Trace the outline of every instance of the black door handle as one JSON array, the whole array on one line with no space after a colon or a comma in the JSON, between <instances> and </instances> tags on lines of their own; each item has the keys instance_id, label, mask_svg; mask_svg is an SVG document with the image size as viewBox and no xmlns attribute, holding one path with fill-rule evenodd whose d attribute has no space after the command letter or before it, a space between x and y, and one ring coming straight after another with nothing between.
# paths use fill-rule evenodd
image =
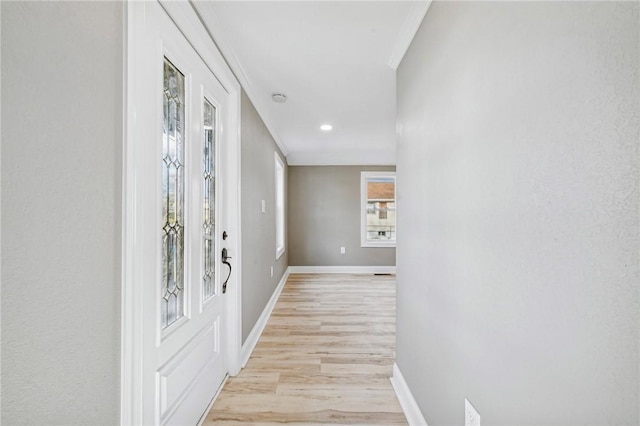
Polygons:
<instances>
[{"instance_id":1,"label":"black door handle","mask_svg":"<svg viewBox=\"0 0 640 426\"><path fill-rule=\"evenodd\" d=\"M228 259L231 259L226 248L223 248L221 253L222 263L228 266L229 267L229 271L228 275L224 281L222 287L222 293L225 294L226 292L227 284L230 278L232 271L232 267L230 263L229 264Z\"/></svg>"},{"instance_id":2,"label":"black door handle","mask_svg":"<svg viewBox=\"0 0 640 426\"><path fill-rule=\"evenodd\" d=\"M224 249L223 247L221 257L222 255L222 261L225 262L229 259L233 258L230 256L228 256L228 251L225 247Z\"/></svg>"}]
</instances>

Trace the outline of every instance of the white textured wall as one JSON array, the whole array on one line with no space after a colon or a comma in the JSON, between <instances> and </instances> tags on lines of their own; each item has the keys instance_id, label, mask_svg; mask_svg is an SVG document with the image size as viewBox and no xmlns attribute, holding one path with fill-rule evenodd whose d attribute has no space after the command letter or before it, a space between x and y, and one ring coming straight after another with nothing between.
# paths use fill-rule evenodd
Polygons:
<instances>
[{"instance_id":1,"label":"white textured wall","mask_svg":"<svg viewBox=\"0 0 640 426\"><path fill-rule=\"evenodd\" d=\"M7 425L30 424L93 424L112 425L119 423L120 283L119 274L122 114L123 2L6 2L1 2L2 109L2 423Z\"/></svg>"},{"instance_id":2,"label":"white textured wall","mask_svg":"<svg viewBox=\"0 0 640 426\"><path fill-rule=\"evenodd\" d=\"M464 424L464 397L471 399L486 425L512 425L639 424L639 170L640 102L639 79L639 2L434 2L432 6L397 72L399 137L397 168L399 206L397 261L398 286L397 361L430 426Z\"/></svg>"}]
</instances>

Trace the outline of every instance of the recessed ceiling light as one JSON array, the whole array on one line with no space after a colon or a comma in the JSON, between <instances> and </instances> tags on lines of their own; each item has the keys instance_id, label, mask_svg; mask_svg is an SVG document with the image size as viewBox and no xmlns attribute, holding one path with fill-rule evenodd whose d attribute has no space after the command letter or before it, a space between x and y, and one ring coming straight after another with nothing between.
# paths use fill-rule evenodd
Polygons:
<instances>
[{"instance_id":1,"label":"recessed ceiling light","mask_svg":"<svg viewBox=\"0 0 640 426\"><path fill-rule=\"evenodd\" d=\"M272 100L276 103L285 103L287 99L286 95L279 93L276 93L272 94Z\"/></svg>"},{"instance_id":2,"label":"recessed ceiling light","mask_svg":"<svg viewBox=\"0 0 640 426\"><path fill-rule=\"evenodd\" d=\"M324 124L320 126L320 128L321 130L326 132L331 131L333 127L332 126L331 124Z\"/></svg>"}]
</instances>

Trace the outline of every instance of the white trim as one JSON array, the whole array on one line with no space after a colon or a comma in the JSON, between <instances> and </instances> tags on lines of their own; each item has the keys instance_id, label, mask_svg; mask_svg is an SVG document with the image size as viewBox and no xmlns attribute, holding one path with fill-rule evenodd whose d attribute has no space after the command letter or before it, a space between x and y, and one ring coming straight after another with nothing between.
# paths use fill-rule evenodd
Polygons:
<instances>
[{"instance_id":1,"label":"white trim","mask_svg":"<svg viewBox=\"0 0 640 426\"><path fill-rule=\"evenodd\" d=\"M393 368L393 375L390 379L391 383L405 415L410 426L427 426L427 423L418 405L399 368L395 362Z\"/></svg>"},{"instance_id":2,"label":"white trim","mask_svg":"<svg viewBox=\"0 0 640 426\"><path fill-rule=\"evenodd\" d=\"M241 214L242 208L241 160L241 88L236 81L235 93L230 97L228 109L236 113L231 115L232 121L230 128L233 135L230 139L237 147L233 152L233 158L229 162L228 168L230 177L237 181L234 206L229 206L233 213L227 211L227 219L231 229L235 230L235 235L231 236L230 244L231 248L235 248L234 257L236 266L231 277L232 283L227 295L230 299L227 308L227 323L228 327L227 338L230 347L227 358L229 375L234 376L240 372L241 368L242 322L242 252L241 248L242 240ZM226 65L225 70L231 72Z\"/></svg>"},{"instance_id":3,"label":"white trim","mask_svg":"<svg viewBox=\"0 0 640 426\"><path fill-rule=\"evenodd\" d=\"M288 270L290 274L320 274L331 273L354 274L396 274L396 266L289 266Z\"/></svg>"},{"instance_id":4,"label":"white trim","mask_svg":"<svg viewBox=\"0 0 640 426\"><path fill-rule=\"evenodd\" d=\"M161 0L157 0L168 15L197 53L209 68L212 73L228 93L239 91L240 87L238 82L222 54L216 47L207 29L190 2L183 1Z\"/></svg>"},{"instance_id":5,"label":"white trim","mask_svg":"<svg viewBox=\"0 0 640 426\"><path fill-rule=\"evenodd\" d=\"M376 242L369 241L365 242L361 242L361 247L364 248L377 248L386 247L395 248L396 246L396 242L394 241L382 241Z\"/></svg>"},{"instance_id":6,"label":"white trim","mask_svg":"<svg viewBox=\"0 0 640 426\"><path fill-rule=\"evenodd\" d=\"M134 54L136 40L143 36L144 29L135 24L141 22L141 18L135 16L140 10L131 2L126 2L123 66L124 81L123 85L124 99L122 161L122 209L121 288L121 362L120 425L143 424L141 405L143 400L142 379L143 362L142 337L143 312L139 302L142 297L142 286L136 285L141 276L135 267L136 254L139 250L135 236L136 222L134 183L136 179L135 156L136 158L135 129L136 115L134 98L135 63Z\"/></svg>"},{"instance_id":7,"label":"white trim","mask_svg":"<svg viewBox=\"0 0 640 426\"><path fill-rule=\"evenodd\" d=\"M420 4L416 4L416 12L408 14L397 36L390 56L388 61L388 65L395 70L399 66L415 36L431 4L432 0L427 0Z\"/></svg>"},{"instance_id":8,"label":"white trim","mask_svg":"<svg viewBox=\"0 0 640 426\"><path fill-rule=\"evenodd\" d=\"M286 157L289 166L295 166L318 165L325 166L356 165L369 166L373 165L382 166L396 166L396 146L394 142L389 148L381 149L368 149L364 151L340 151L336 150L332 151L290 152Z\"/></svg>"},{"instance_id":9,"label":"white trim","mask_svg":"<svg viewBox=\"0 0 640 426\"><path fill-rule=\"evenodd\" d=\"M245 367L268 322L269 319L290 274L290 268L287 268L284 273L274 292L257 321L242 347L242 368Z\"/></svg>"}]
</instances>

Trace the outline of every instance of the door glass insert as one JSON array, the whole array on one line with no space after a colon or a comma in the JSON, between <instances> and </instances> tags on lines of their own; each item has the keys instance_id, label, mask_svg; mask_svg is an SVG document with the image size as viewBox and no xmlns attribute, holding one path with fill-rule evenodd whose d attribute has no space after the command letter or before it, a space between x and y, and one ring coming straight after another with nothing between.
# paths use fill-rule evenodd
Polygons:
<instances>
[{"instance_id":1,"label":"door glass insert","mask_svg":"<svg viewBox=\"0 0 640 426\"><path fill-rule=\"evenodd\" d=\"M203 158L203 172L202 176L203 180L203 300L207 300L215 294L215 216L216 199L215 186L215 127L216 109L210 102L204 99L203 108L204 143Z\"/></svg>"},{"instance_id":2,"label":"door glass insert","mask_svg":"<svg viewBox=\"0 0 640 426\"><path fill-rule=\"evenodd\" d=\"M165 329L184 315L184 179L185 85L185 77L166 57L164 61L163 114L162 194L162 243L161 326Z\"/></svg>"}]
</instances>

